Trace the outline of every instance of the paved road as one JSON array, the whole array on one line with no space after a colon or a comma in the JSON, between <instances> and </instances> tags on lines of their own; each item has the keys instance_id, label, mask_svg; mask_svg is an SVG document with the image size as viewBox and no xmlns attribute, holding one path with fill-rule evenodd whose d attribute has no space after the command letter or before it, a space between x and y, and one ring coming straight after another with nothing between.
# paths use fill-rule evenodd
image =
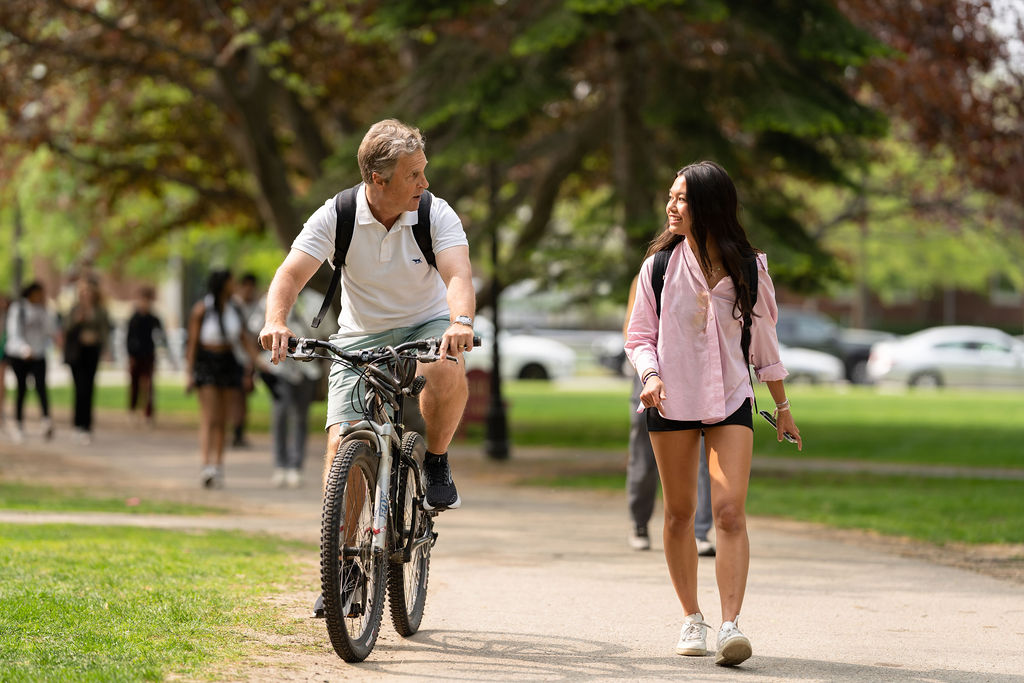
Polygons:
<instances>
[{"instance_id":1,"label":"paved road","mask_svg":"<svg viewBox=\"0 0 1024 683\"><path fill-rule=\"evenodd\" d=\"M713 658L682 658L671 653L682 617L659 550L642 554L626 549L625 497L617 493L585 493L510 486L507 482L526 470L550 470L553 454L526 450L506 466L485 463L474 450L452 452L456 477L464 496L464 508L439 517L440 538L432 562L429 599L421 633L404 641L386 625L370 661L356 667L340 662L329 648L321 623L304 618L316 591L315 555L308 558L309 591L276 600L282 618L296 625L291 637L251 635L274 646L258 658L222 675L231 679L266 680L416 679L439 680L580 680L653 679L773 681L1024 681L1024 585L906 557L869 544L840 540L806 525L757 519L751 521L752 557L749 586L741 624L754 643L754 657L737 671L714 667ZM75 448L62 433L51 445L35 440L20 448L0 440L0 476L15 477L46 471L49 480L110 485L115 491L231 505L239 514L194 520L166 517L140 518L143 523L170 526L212 525L269 531L315 542L318 536L319 508L317 482L310 480L298 491L272 489L265 439L252 450L229 453L226 490L212 493L197 488L198 460L191 432L145 433L114 425L89 447ZM700 596L706 617L714 625L720 621L712 560L700 560ZM124 522L127 516L76 517L68 521ZM568 455L558 468L570 467L588 457ZM0 519L30 521L29 516L8 513Z\"/></svg>"}]
</instances>

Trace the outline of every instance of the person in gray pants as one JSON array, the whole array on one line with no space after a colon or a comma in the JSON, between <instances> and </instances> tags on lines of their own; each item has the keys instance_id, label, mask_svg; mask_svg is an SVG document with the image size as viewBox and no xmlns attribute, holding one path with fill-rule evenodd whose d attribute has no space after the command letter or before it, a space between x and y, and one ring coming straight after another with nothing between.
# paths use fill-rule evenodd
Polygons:
<instances>
[{"instance_id":1,"label":"person in gray pants","mask_svg":"<svg viewBox=\"0 0 1024 683\"><path fill-rule=\"evenodd\" d=\"M647 526L653 512L655 498L659 482L659 477L654 454L647 428L645 413L636 411L642 386L638 377L634 376L630 408L632 414L630 427L626 484L629 511L632 522L629 545L636 550L646 550L650 548L650 539ZM715 545L706 537L713 524L710 496L710 484L707 458L702 437L698 479L698 496L694 528L698 552L702 556L715 556Z\"/></svg>"}]
</instances>

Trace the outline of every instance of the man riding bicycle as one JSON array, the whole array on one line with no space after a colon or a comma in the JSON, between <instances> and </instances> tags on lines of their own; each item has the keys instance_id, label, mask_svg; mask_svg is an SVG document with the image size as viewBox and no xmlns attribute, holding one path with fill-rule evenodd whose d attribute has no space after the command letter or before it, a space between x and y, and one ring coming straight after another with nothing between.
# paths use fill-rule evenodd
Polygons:
<instances>
[{"instance_id":1,"label":"man riding bicycle","mask_svg":"<svg viewBox=\"0 0 1024 683\"><path fill-rule=\"evenodd\" d=\"M424 507L430 510L455 509L461 502L447 459L447 451L461 419L468 394L462 353L472 349L475 302L468 242L459 217L445 200L426 194L424 139L419 130L391 118L374 124L362 139L357 156L363 183L355 188L354 221L347 253L334 268L341 268L341 312L338 319L339 331L330 338L346 350L391 345L422 338L441 337L439 353L455 355L459 363L443 362L418 365L417 372L428 379L420 398L420 409L426 424L425 491ZM336 234L340 234L339 211L342 202L333 196L308 219L273 279L268 292L265 324L259 339L275 364L287 356L287 338L296 336L285 322L299 292L324 262L336 255ZM330 471L345 425L363 418L358 404L363 390L353 391L360 378L356 370L333 364L329 380L324 481ZM419 245L413 227L428 217L433 266Z\"/></svg>"}]
</instances>

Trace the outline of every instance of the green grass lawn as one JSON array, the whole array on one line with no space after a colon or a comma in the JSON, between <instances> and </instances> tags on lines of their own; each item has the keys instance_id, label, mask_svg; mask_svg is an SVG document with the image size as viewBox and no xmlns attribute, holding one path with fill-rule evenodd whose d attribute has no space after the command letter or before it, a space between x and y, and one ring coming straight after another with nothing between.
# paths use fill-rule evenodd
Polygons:
<instances>
[{"instance_id":1,"label":"green grass lawn","mask_svg":"<svg viewBox=\"0 0 1024 683\"><path fill-rule=\"evenodd\" d=\"M138 514L197 515L223 514L227 510L217 507L179 504L172 502L131 497L112 497L106 493L88 489L46 486L4 481L0 480L0 509L8 510L98 512L122 512Z\"/></svg>"},{"instance_id":2,"label":"green grass lawn","mask_svg":"<svg viewBox=\"0 0 1024 683\"><path fill-rule=\"evenodd\" d=\"M836 389L800 386L787 389L804 442L802 454L789 442L777 443L773 429L759 417L755 425L755 452L759 457L784 456L865 460L883 462L992 467L1024 468L1024 394L1007 392L915 392L893 395L862 387ZM594 448L627 449L629 406L627 390L574 391L537 383L519 382L508 385L509 421L515 444ZM758 400L762 407L774 405L766 390L759 386Z\"/></svg>"},{"instance_id":3,"label":"green grass lawn","mask_svg":"<svg viewBox=\"0 0 1024 683\"><path fill-rule=\"evenodd\" d=\"M290 629L268 604L268 595L295 589L303 578L293 558L315 549L295 542L223 532L189 533L115 527L0 525L0 679L6 681L83 680L106 681L164 680L170 677L205 678L219 666L242 660L251 644L243 635L244 629L265 628L281 632Z\"/></svg>"},{"instance_id":4,"label":"green grass lawn","mask_svg":"<svg viewBox=\"0 0 1024 683\"><path fill-rule=\"evenodd\" d=\"M870 529L883 534L908 537L939 544L950 542L979 543L1024 543L1024 481L929 478L852 473L804 472L800 473L756 472L752 475L747 502L748 515L780 517L821 523L840 528ZM532 485L590 489L625 490L625 475L621 472L597 472L584 475L534 479L525 483Z\"/></svg>"},{"instance_id":5,"label":"green grass lawn","mask_svg":"<svg viewBox=\"0 0 1024 683\"><path fill-rule=\"evenodd\" d=\"M808 457L965 466L1024 468L1024 393L943 390L886 394L867 387L836 388L796 386L787 389L806 446L802 454ZM539 445L580 449L626 449L630 411L628 387L582 390L555 383L516 381L504 383L504 395L508 408L509 431L514 445ZM161 384L157 391L158 412L180 421L195 422L198 405L195 395L186 395L180 386ZM787 442L778 443L770 426L758 417L755 426L755 453L759 456L799 456L797 449ZM269 424L269 397L262 386L250 397L250 423L253 429L266 431ZM97 407L124 410L126 391L123 387L104 386L97 390ZM325 403L317 403L311 410L310 425L321 430ZM469 425L466 431L468 440L480 441L484 431L481 425ZM758 400L763 408L773 405L765 387L758 386ZM54 389L54 401L70 404L67 387Z\"/></svg>"}]
</instances>

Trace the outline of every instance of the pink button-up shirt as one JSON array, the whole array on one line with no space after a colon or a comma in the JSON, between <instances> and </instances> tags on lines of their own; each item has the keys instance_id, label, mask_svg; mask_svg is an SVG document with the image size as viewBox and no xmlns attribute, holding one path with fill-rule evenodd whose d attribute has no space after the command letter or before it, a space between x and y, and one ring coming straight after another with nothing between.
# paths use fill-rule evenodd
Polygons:
<instances>
[{"instance_id":1,"label":"pink button-up shirt","mask_svg":"<svg viewBox=\"0 0 1024 683\"><path fill-rule=\"evenodd\" d=\"M742 318L737 319L733 310L736 293L731 277L725 277L710 289L696 257L685 238L672 252L666 271L659 318L651 284L653 257L647 259L641 267L625 347L628 356L639 374L653 368L659 372L667 397L662 403L661 413L666 419L691 421L696 420L709 424L721 421L737 410L746 398L753 396L747 363L742 358L741 344ZM751 327L750 359L761 382L784 379L788 373L780 361L775 327L778 313L773 284L768 274L766 257L762 252L758 257L758 295Z\"/></svg>"}]
</instances>

